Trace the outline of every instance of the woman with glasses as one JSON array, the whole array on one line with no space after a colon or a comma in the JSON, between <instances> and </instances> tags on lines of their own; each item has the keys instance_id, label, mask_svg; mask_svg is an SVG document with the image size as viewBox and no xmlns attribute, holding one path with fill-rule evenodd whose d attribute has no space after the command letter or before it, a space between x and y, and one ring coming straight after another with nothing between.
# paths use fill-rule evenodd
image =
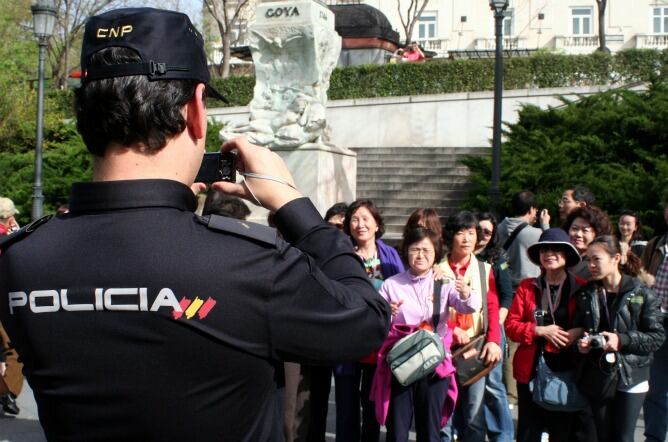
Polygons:
<instances>
[{"instance_id":1,"label":"woman with glasses","mask_svg":"<svg viewBox=\"0 0 668 442\"><path fill-rule=\"evenodd\" d=\"M450 308L462 313L471 313L480 307L480 296L471 297L471 289L461 277L443 284L440 289L439 318L437 324L432 324L434 309L434 287L433 264L443 256L442 242L439 234L424 228L418 228L407 231L401 247L401 252L410 269L385 280L379 292L391 306L392 316L392 330L388 339L396 339L395 334L400 333L406 335L420 328L426 328L436 332L444 342L445 349L449 351L448 313ZM402 386L396 379L392 378L386 424L388 442L408 441L413 417L418 441L438 441L442 418L444 418L444 408L453 369L439 374L440 370L407 386ZM374 383L374 391L382 390L385 367L379 366ZM376 409L384 410L385 404L377 404ZM385 414L382 410L379 421L384 421ZM442 365L452 363L446 360Z\"/></svg>"},{"instance_id":2,"label":"woman with glasses","mask_svg":"<svg viewBox=\"0 0 668 442\"><path fill-rule=\"evenodd\" d=\"M350 442L365 441L378 442L380 435L380 427L376 419L373 404L369 399L371 384L376 367L376 351L359 362L338 365L335 369L336 419L336 441ZM380 240L385 230L383 219L373 201L366 199L355 200L349 207L345 215L343 231L351 237L355 251L362 261L368 276L377 288L388 278L404 271L404 266L396 250ZM360 404L362 408L361 429L360 431ZM365 339L362 335L358 339Z\"/></svg>"},{"instance_id":3,"label":"woman with glasses","mask_svg":"<svg viewBox=\"0 0 668 442\"><path fill-rule=\"evenodd\" d=\"M589 280L591 276L588 267L586 251L590 243L598 236L611 234L611 228L607 214L597 207L579 207L570 212L566 219L562 229L568 233L571 243L579 253L582 259L573 270L576 275L585 280Z\"/></svg>"},{"instance_id":4,"label":"woman with glasses","mask_svg":"<svg viewBox=\"0 0 668 442\"><path fill-rule=\"evenodd\" d=\"M571 243L568 236L562 229L553 228L545 231L537 242L527 249L529 259L541 268L541 276L524 279L519 285L505 324L506 336L520 344L513 359L513 375L517 382L518 396L518 442L540 442L542 432L547 430L550 442L567 442L573 440L580 424L577 412L548 411L533 402L529 385L535 374L538 356L541 351L546 363L552 371L574 370L577 366L573 344L582 334L582 330L573 326L576 303L574 294L585 282L568 269L581 262L580 254Z\"/></svg>"},{"instance_id":5,"label":"woman with glasses","mask_svg":"<svg viewBox=\"0 0 668 442\"><path fill-rule=\"evenodd\" d=\"M476 247L475 254L477 258L491 265L496 284L499 301L499 319L501 326L501 349L507 349L503 329L503 325L512 302L514 292L507 262L503 256L502 251L498 244L497 223L496 217L490 211L478 215L480 231L481 234ZM514 427L508 401L506 388L503 382L503 377L505 357L487 376L487 381L485 387L484 410L487 432L490 440L496 442L511 442L514 438ZM509 353L504 350L503 356Z\"/></svg>"}]
</instances>

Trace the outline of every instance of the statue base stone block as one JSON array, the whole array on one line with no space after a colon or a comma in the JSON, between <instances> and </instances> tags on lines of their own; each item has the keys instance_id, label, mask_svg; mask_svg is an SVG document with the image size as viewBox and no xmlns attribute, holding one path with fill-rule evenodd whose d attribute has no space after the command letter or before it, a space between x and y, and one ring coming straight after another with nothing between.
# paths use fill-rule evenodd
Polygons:
<instances>
[{"instance_id":1,"label":"statue base stone block","mask_svg":"<svg viewBox=\"0 0 668 442\"><path fill-rule=\"evenodd\" d=\"M337 202L351 203L356 197L356 178L357 166L356 153L348 149L327 145L311 143L302 145L299 149L277 148L272 149L284 160L294 179L296 186L303 195L310 198L323 217L327 209ZM268 212L266 209L253 205L249 205L251 209L250 221L266 224Z\"/></svg>"}]
</instances>

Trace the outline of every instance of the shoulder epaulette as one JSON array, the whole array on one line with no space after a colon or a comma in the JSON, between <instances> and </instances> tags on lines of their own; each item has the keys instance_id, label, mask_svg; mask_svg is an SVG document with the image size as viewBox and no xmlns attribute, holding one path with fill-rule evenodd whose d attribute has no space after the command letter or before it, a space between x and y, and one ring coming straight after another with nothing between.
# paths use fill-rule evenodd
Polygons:
<instances>
[{"instance_id":1,"label":"shoulder epaulette","mask_svg":"<svg viewBox=\"0 0 668 442\"><path fill-rule=\"evenodd\" d=\"M206 215L208 216L197 217L198 222L202 223L212 230L229 233L248 238L265 243L275 247L277 244L277 233L276 229L258 224L233 218L217 215Z\"/></svg>"},{"instance_id":2,"label":"shoulder epaulette","mask_svg":"<svg viewBox=\"0 0 668 442\"><path fill-rule=\"evenodd\" d=\"M21 240L22 240L51 219L54 215L47 215L32 222L13 233L0 239L0 251L5 251L13 244Z\"/></svg>"}]
</instances>

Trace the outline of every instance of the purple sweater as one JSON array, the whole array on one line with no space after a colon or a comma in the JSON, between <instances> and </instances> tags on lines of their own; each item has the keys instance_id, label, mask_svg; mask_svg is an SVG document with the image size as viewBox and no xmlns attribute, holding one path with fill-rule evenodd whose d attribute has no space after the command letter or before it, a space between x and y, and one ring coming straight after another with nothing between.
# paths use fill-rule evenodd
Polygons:
<instances>
[{"instance_id":1,"label":"purple sweater","mask_svg":"<svg viewBox=\"0 0 668 442\"><path fill-rule=\"evenodd\" d=\"M433 310L433 288L434 283L433 274L431 270L424 276L416 277L408 270L385 280L379 292L382 297L389 303L403 301L397 314L392 319L392 325L399 325L418 326L424 321L431 321ZM448 308L451 307L461 313L472 313L481 307L481 296L470 296L464 300L460 298L455 286L455 281L451 280L448 284L443 284L441 291L440 314L437 332L442 338L447 335Z\"/></svg>"}]
</instances>

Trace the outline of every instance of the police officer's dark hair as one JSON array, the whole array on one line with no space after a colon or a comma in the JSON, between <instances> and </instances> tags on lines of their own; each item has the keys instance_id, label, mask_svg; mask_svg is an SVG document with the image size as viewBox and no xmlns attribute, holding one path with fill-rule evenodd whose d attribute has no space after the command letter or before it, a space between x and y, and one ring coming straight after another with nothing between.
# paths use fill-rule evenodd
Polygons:
<instances>
[{"instance_id":1,"label":"police officer's dark hair","mask_svg":"<svg viewBox=\"0 0 668 442\"><path fill-rule=\"evenodd\" d=\"M340 215L344 217L349 206L344 202L339 202L330 207L327 211L324 218L325 221L328 221L335 216Z\"/></svg>"},{"instance_id":2,"label":"police officer's dark hair","mask_svg":"<svg viewBox=\"0 0 668 442\"><path fill-rule=\"evenodd\" d=\"M444 251L443 242L440 234L429 229L418 227L419 228L408 229L405 233L404 238L401 244L400 249L401 256L404 261L408 263L408 250L410 246L425 239L429 239L434 247L435 255L434 262L436 263L440 262L443 257Z\"/></svg>"},{"instance_id":3,"label":"police officer's dark hair","mask_svg":"<svg viewBox=\"0 0 668 442\"><path fill-rule=\"evenodd\" d=\"M586 206L592 206L595 202L595 197L591 190L585 186L581 185L577 185L570 188L566 190L572 190L572 197L574 201L578 202L582 202L586 203Z\"/></svg>"},{"instance_id":4,"label":"police officer's dark hair","mask_svg":"<svg viewBox=\"0 0 668 442\"><path fill-rule=\"evenodd\" d=\"M475 214L469 211L462 211L452 216L447 219L443 232L444 242L446 248L450 251L452 250L452 243L454 237L459 231L474 228L478 239L481 235L481 229L479 225L478 219Z\"/></svg>"},{"instance_id":5,"label":"police officer's dark hair","mask_svg":"<svg viewBox=\"0 0 668 442\"><path fill-rule=\"evenodd\" d=\"M513 195L511 202L511 207L513 216L521 216L526 214L533 208L537 207L535 196L532 192L528 191L522 191Z\"/></svg>"},{"instance_id":6,"label":"police officer's dark hair","mask_svg":"<svg viewBox=\"0 0 668 442\"><path fill-rule=\"evenodd\" d=\"M219 191L210 190L207 195L202 212L203 215L207 215L214 214L242 220L246 220L251 212L247 205L241 200L242 199L227 195Z\"/></svg>"},{"instance_id":7,"label":"police officer's dark hair","mask_svg":"<svg viewBox=\"0 0 668 442\"><path fill-rule=\"evenodd\" d=\"M562 229L568 233L572 224L577 218L581 218L587 221L591 225L595 232L596 236L613 234L607 214L597 207L593 206L591 207L579 207L570 212L566 220L562 226Z\"/></svg>"},{"instance_id":8,"label":"police officer's dark hair","mask_svg":"<svg viewBox=\"0 0 668 442\"><path fill-rule=\"evenodd\" d=\"M108 147L113 144L128 146L139 145L142 153L156 153L166 145L167 141L183 131L186 127L186 122L181 112L183 108L193 96L198 82L193 80L171 80L149 81L148 77L139 75L84 81L75 93L75 108L77 119L77 127L89 151L95 156L103 157ZM141 58L131 49L119 47L112 47L101 50L91 57L91 65L102 65L141 62Z\"/></svg>"},{"instance_id":9,"label":"police officer's dark hair","mask_svg":"<svg viewBox=\"0 0 668 442\"><path fill-rule=\"evenodd\" d=\"M349 206L346 212L344 222L344 231L347 235L351 236L350 225L350 220L352 216L359 208L364 207L372 214L378 226L378 230L375 234L375 239L380 239L385 231L385 225L378 209L371 199L358 199Z\"/></svg>"}]
</instances>

